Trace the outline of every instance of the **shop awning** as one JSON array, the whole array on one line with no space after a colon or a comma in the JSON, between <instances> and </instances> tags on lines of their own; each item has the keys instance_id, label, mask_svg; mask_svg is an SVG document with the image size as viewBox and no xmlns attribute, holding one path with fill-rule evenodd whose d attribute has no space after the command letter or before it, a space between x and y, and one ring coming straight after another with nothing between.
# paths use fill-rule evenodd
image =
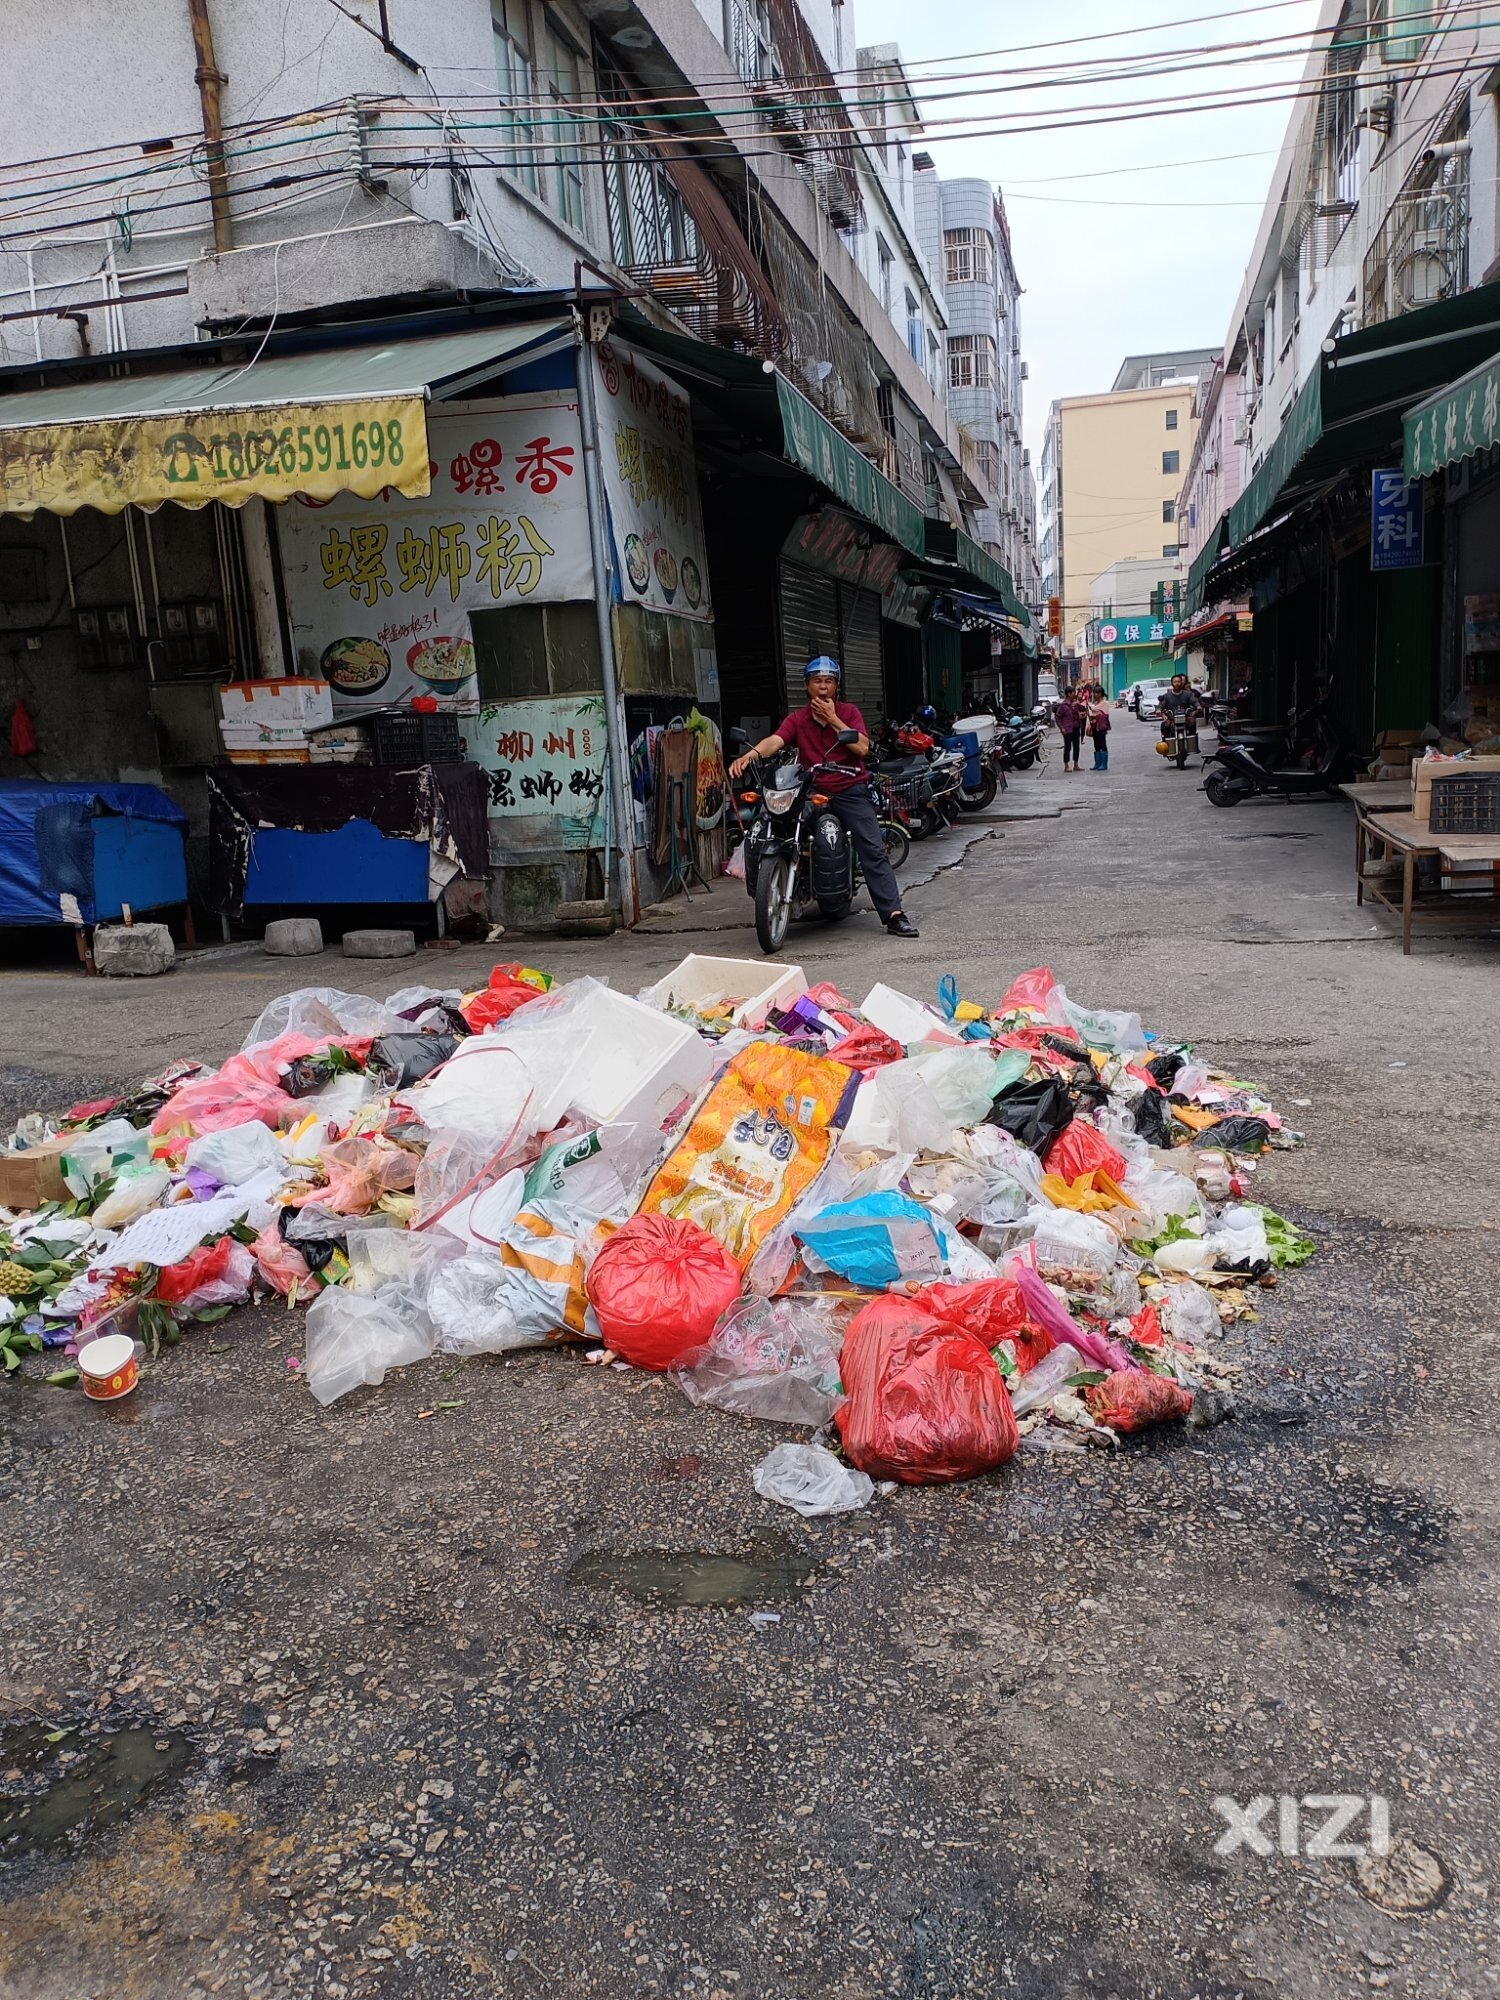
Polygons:
<instances>
[{"instance_id":1,"label":"shop awning","mask_svg":"<svg viewBox=\"0 0 1500 2000\"><path fill-rule=\"evenodd\" d=\"M997 601L1012 624L1029 632L1031 623L1029 612L1018 596L1009 573L987 550L962 530L945 521L927 517L924 523L928 575L939 575L943 581L975 597Z\"/></svg>"},{"instance_id":2,"label":"shop awning","mask_svg":"<svg viewBox=\"0 0 1500 2000\"><path fill-rule=\"evenodd\" d=\"M1181 628L1176 631L1170 642L1172 649L1178 651L1186 650L1197 644L1210 635L1237 624L1237 615L1233 610L1219 613L1201 621L1195 625Z\"/></svg>"},{"instance_id":3,"label":"shop awning","mask_svg":"<svg viewBox=\"0 0 1500 2000\"><path fill-rule=\"evenodd\" d=\"M923 511L815 408L793 383L767 363L632 319L618 323L618 336L642 349L686 382L706 384L748 433L822 485L832 496L891 541L919 556L925 552Z\"/></svg>"},{"instance_id":4,"label":"shop awning","mask_svg":"<svg viewBox=\"0 0 1500 2000\"><path fill-rule=\"evenodd\" d=\"M1190 614L1202 606L1205 583L1223 548L1228 526L1227 512L1219 518L1190 566L1186 592L1186 610Z\"/></svg>"},{"instance_id":5,"label":"shop awning","mask_svg":"<svg viewBox=\"0 0 1500 2000\"><path fill-rule=\"evenodd\" d=\"M1404 469L1409 477L1427 476L1470 455L1500 443L1500 352L1408 412L1404 420Z\"/></svg>"},{"instance_id":6,"label":"shop awning","mask_svg":"<svg viewBox=\"0 0 1500 2000\"><path fill-rule=\"evenodd\" d=\"M278 502L297 494L323 499L345 490L371 499L387 488L415 497L429 492L426 403L465 394L505 365L536 357L572 337L569 322L555 315L545 320L480 327L361 345L322 346L270 353L244 364L215 363L0 394L0 512L27 515L43 510L68 516L85 505L113 515L129 504L152 509L168 501L193 508L215 501L238 506L255 496Z\"/></svg>"},{"instance_id":7,"label":"shop awning","mask_svg":"<svg viewBox=\"0 0 1500 2000\"><path fill-rule=\"evenodd\" d=\"M1337 340L1304 385L1261 467L1228 513L1229 552L1234 552L1268 520L1321 484L1348 470L1400 453L1404 412L1460 372L1488 361L1500 343L1500 284L1489 284Z\"/></svg>"}]
</instances>

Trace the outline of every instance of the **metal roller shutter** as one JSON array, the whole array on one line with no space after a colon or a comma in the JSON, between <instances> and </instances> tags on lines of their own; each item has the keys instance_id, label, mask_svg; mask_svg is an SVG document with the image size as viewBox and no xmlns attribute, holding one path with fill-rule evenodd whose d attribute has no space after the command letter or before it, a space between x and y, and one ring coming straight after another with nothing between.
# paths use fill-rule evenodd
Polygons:
<instances>
[{"instance_id":1,"label":"metal roller shutter","mask_svg":"<svg viewBox=\"0 0 1500 2000\"><path fill-rule=\"evenodd\" d=\"M779 567L781 608L780 626L787 713L804 704L803 669L809 659L825 653L838 654L840 632L838 594L839 588L834 579L782 560Z\"/></svg>"},{"instance_id":2,"label":"metal roller shutter","mask_svg":"<svg viewBox=\"0 0 1500 2000\"><path fill-rule=\"evenodd\" d=\"M855 591L849 585L839 584L844 697L858 706L868 726L874 729L885 714L884 685L880 622L880 595L870 591Z\"/></svg>"}]
</instances>

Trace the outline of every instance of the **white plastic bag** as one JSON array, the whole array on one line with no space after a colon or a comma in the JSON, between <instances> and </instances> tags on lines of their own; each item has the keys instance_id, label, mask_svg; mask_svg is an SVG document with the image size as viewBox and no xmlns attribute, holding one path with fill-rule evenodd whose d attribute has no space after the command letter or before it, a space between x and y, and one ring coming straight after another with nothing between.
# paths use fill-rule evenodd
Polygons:
<instances>
[{"instance_id":1,"label":"white plastic bag","mask_svg":"<svg viewBox=\"0 0 1500 2000\"><path fill-rule=\"evenodd\" d=\"M875 1493L874 1483L866 1474L849 1467L831 1453L815 1445L789 1443L774 1448L753 1470L753 1485L762 1498L790 1507L806 1518L855 1511L869 1504Z\"/></svg>"},{"instance_id":2,"label":"white plastic bag","mask_svg":"<svg viewBox=\"0 0 1500 2000\"><path fill-rule=\"evenodd\" d=\"M839 1353L842 1342L841 1318L831 1301L747 1297L737 1302L721 1318L707 1343L680 1356L669 1371L691 1403L753 1418L816 1428L828 1422L844 1398L839 1381Z\"/></svg>"},{"instance_id":3,"label":"white plastic bag","mask_svg":"<svg viewBox=\"0 0 1500 2000\"><path fill-rule=\"evenodd\" d=\"M1070 1343L1063 1342L1054 1347L1020 1379L1011 1393L1013 1411L1018 1418L1053 1401L1065 1388L1070 1378L1091 1366Z\"/></svg>"},{"instance_id":4,"label":"white plastic bag","mask_svg":"<svg viewBox=\"0 0 1500 2000\"><path fill-rule=\"evenodd\" d=\"M147 1130L138 1130L124 1118L116 1118L70 1138L61 1159L61 1168L66 1185L73 1197L82 1197L101 1181L131 1164L149 1160L151 1133Z\"/></svg>"},{"instance_id":5,"label":"white plastic bag","mask_svg":"<svg viewBox=\"0 0 1500 2000\"><path fill-rule=\"evenodd\" d=\"M1053 986L1048 1003L1047 1018L1058 1025L1071 1027L1089 1047L1128 1053L1144 1053L1149 1047L1140 1014L1116 1010L1084 1008L1071 1001L1062 985Z\"/></svg>"},{"instance_id":6,"label":"white plastic bag","mask_svg":"<svg viewBox=\"0 0 1500 2000\"><path fill-rule=\"evenodd\" d=\"M245 1053L292 1030L314 1037L350 1039L396 1032L408 1025L391 1012L385 1003L370 996L328 988L308 988L281 995L266 1005L241 1046Z\"/></svg>"},{"instance_id":7,"label":"white plastic bag","mask_svg":"<svg viewBox=\"0 0 1500 2000\"><path fill-rule=\"evenodd\" d=\"M185 1154L185 1165L205 1172L225 1187L235 1187L268 1169L274 1169L280 1178L285 1178L287 1170L281 1140L269 1127L257 1120L245 1124L203 1134L191 1141Z\"/></svg>"},{"instance_id":8,"label":"white plastic bag","mask_svg":"<svg viewBox=\"0 0 1500 2000\"><path fill-rule=\"evenodd\" d=\"M439 1265L431 1274L425 1302L440 1352L463 1355L503 1352L535 1343L521 1333L510 1303L509 1275L493 1254L476 1250Z\"/></svg>"},{"instance_id":9,"label":"white plastic bag","mask_svg":"<svg viewBox=\"0 0 1500 2000\"><path fill-rule=\"evenodd\" d=\"M341 1286L330 1286L319 1294L307 1311L304 1373L314 1398L324 1407L358 1386L380 1384L389 1368L403 1366L432 1354L434 1344L430 1329L404 1320L380 1299L358 1295Z\"/></svg>"},{"instance_id":10,"label":"white plastic bag","mask_svg":"<svg viewBox=\"0 0 1500 2000\"><path fill-rule=\"evenodd\" d=\"M122 1171L111 1192L93 1213L93 1222L98 1229L120 1229L157 1206L170 1185L172 1175L165 1167L138 1166Z\"/></svg>"},{"instance_id":11,"label":"white plastic bag","mask_svg":"<svg viewBox=\"0 0 1500 2000\"><path fill-rule=\"evenodd\" d=\"M876 1107L890 1128L897 1150L912 1153L950 1151L954 1135L952 1119L943 1111L921 1067L911 1060L884 1065L873 1077Z\"/></svg>"},{"instance_id":12,"label":"white plastic bag","mask_svg":"<svg viewBox=\"0 0 1500 2000\"><path fill-rule=\"evenodd\" d=\"M1189 1277L1172 1283L1155 1293L1152 1300L1163 1328L1172 1338L1199 1345L1218 1336L1222 1329L1218 1311L1211 1294Z\"/></svg>"},{"instance_id":13,"label":"white plastic bag","mask_svg":"<svg viewBox=\"0 0 1500 2000\"><path fill-rule=\"evenodd\" d=\"M987 1046L971 1044L947 1048L924 1043L913 1048L908 1061L915 1066L932 1093L940 1111L954 1126L974 1126L983 1120L992 1105L999 1064Z\"/></svg>"}]
</instances>

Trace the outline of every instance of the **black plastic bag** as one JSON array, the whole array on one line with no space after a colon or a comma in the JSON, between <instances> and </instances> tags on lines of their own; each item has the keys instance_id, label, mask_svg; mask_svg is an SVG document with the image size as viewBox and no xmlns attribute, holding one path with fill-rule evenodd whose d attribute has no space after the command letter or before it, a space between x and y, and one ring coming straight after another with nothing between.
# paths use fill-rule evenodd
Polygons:
<instances>
[{"instance_id":1,"label":"black plastic bag","mask_svg":"<svg viewBox=\"0 0 1500 2000\"><path fill-rule=\"evenodd\" d=\"M1174 1124L1165 1098L1157 1091L1147 1090L1137 1102L1134 1114L1135 1132L1150 1146L1165 1149L1172 1147L1175 1139Z\"/></svg>"},{"instance_id":2,"label":"black plastic bag","mask_svg":"<svg viewBox=\"0 0 1500 2000\"><path fill-rule=\"evenodd\" d=\"M1233 1115L1196 1134L1192 1142L1193 1146L1252 1154L1261 1152L1269 1141L1270 1128L1264 1120L1248 1115Z\"/></svg>"},{"instance_id":3,"label":"black plastic bag","mask_svg":"<svg viewBox=\"0 0 1500 2000\"><path fill-rule=\"evenodd\" d=\"M1168 1053L1152 1058L1145 1066L1147 1071L1164 1091L1169 1091L1178 1071L1184 1066L1185 1058L1179 1053Z\"/></svg>"},{"instance_id":4,"label":"black plastic bag","mask_svg":"<svg viewBox=\"0 0 1500 2000\"><path fill-rule=\"evenodd\" d=\"M307 1097L327 1087L338 1075L357 1070L359 1065L342 1049L328 1048L296 1059L289 1066L282 1080L282 1088L293 1098Z\"/></svg>"},{"instance_id":5,"label":"black plastic bag","mask_svg":"<svg viewBox=\"0 0 1500 2000\"><path fill-rule=\"evenodd\" d=\"M1020 1082L1003 1091L991 1107L986 1119L1009 1133L1021 1144L1040 1154L1055 1136L1072 1121L1074 1109L1067 1085L1059 1079L1052 1078L1036 1083Z\"/></svg>"},{"instance_id":6,"label":"black plastic bag","mask_svg":"<svg viewBox=\"0 0 1500 2000\"><path fill-rule=\"evenodd\" d=\"M282 1206L277 1215L278 1231L282 1239L301 1254L310 1272L316 1274L327 1266L336 1251L347 1251L348 1218L331 1215L310 1203L298 1208ZM291 1225L296 1222L298 1234L292 1235Z\"/></svg>"},{"instance_id":7,"label":"black plastic bag","mask_svg":"<svg viewBox=\"0 0 1500 2000\"><path fill-rule=\"evenodd\" d=\"M454 1053L459 1039L455 1034L416 1033L386 1035L374 1041L367 1061L367 1070L378 1078L386 1089L404 1088L423 1078Z\"/></svg>"}]
</instances>

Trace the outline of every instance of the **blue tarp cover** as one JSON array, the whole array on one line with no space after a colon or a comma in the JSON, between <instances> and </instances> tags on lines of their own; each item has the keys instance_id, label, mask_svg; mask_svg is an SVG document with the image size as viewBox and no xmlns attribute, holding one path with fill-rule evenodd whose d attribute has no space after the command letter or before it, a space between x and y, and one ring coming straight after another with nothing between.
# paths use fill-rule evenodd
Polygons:
<instances>
[{"instance_id":1,"label":"blue tarp cover","mask_svg":"<svg viewBox=\"0 0 1500 2000\"><path fill-rule=\"evenodd\" d=\"M76 897L83 922L95 922L92 821L101 814L116 814L187 827L186 815L162 790L151 785L97 782L51 783L39 780L0 780L0 923L15 924L64 922L60 899L65 893Z\"/></svg>"}]
</instances>

